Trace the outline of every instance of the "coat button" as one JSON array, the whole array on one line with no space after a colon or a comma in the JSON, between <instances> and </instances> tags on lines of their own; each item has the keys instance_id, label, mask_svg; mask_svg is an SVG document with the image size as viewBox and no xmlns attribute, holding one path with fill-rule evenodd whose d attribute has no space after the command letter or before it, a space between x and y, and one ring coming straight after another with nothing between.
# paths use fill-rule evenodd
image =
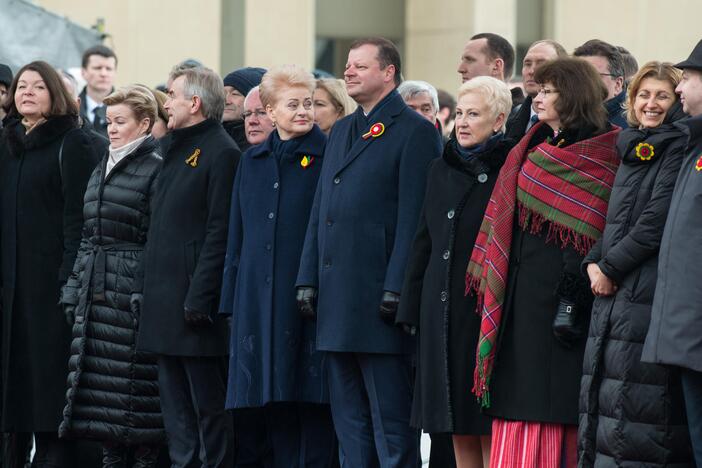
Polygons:
<instances>
[{"instance_id":1,"label":"coat button","mask_svg":"<svg viewBox=\"0 0 702 468\"><path fill-rule=\"evenodd\" d=\"M268 218L271 219L273 219L275 215L273 214L275 213L271 212L268 214Z\"/></svg>"},{"instance_id":2,"label":"coat button","mask_svg":"<svg viewBox=\"0 0 702 468\"><path fill-rule=\"evenodd\" d=\"M331 262L330 260L326 260L323 265L325 269L326 268L330 268L331 266Z\"/></svg>"},{"instance_id":3,"label":"coat button","mask_svg":"<svg viewBox=\"0 0 702 468\"><path fill-rule=\"evenodd\" d=\"M448 219L453 219L454 215L455 217L455 211L453 209L448 211L447 216Z\"/></svg>"},{"instance_id":4,"label":"coat button","mask_svg":"<svg viewBox=\"0 0 702 468\"><path fill-rule=\"evenodd\" d=\"M340 178L338 177L337 176L334 180L334 184L337 184L337 186L340 182Z\"/></svg>"},{"instance_id":5,"label":"coat button","mask_svg":"<svg viewBox=\"0 0 702 468\"><path fill-rule=\"evenodd\" d=\"M266 279L265 280L267 284L270 284L272 280L271 276L266 276Z\"/></svg>"},{"instance_id":6,"label":"coat button","mask_svg":"<svg viewBox=\"0 0 702 468\"><path fill-rule=\"evenodd\" d=\"M276 189L280 188L279 187L279 183L277 182L276 182L273 184L273 188Z\"/></svg>"},{"instance_id":7,"label":"coat button","mask_svg":"<svg viewBox=\"0 0 702 468\"><path fill-rule=\"evenodd\" d=\"M327 226L331 227L334 223L332 220L327 220L326 223Z\"/></svg>"},{"instance_id":8,"label":"coat button","mask_svg":"<svg viewBox=\"0 0 702 468\"><path fill-rule=\"evenodd\" d=\"M488 178L487 174L483 173L482 173L478 175L477 179L479 183L483 183L487 182Z\"/></svg>"},{"instance_id":9,"label":"coat button","mask_svg":"<svg viewBox=\"0 0 702 468\"><path fill-rule=\"evenodd\" d=\"M446 302L448 298L448 293L446 291L442 291L440 295L440 298L442 302Z\"/></svg>"},{"instance_id":10,"label":"coat button","mask_svg":"<svg viewBox=\"0 0 702 468\"><path fill-rule=\"evenodd\" d=\"M270 251L272 248L272 246L269 242L265 247L267 251Z\"/></svg>"},{"instance_id":11,"label":"coat button","mask_svg":"<svg viewBox=\"0 0 702 468\"><path fill-rule=\"evenodd\" d=\"M449 250L445 250L443 253L443 256L442 256L444 260L448 260L450 256L450 252Z\"/></svg>"}]
</instances>

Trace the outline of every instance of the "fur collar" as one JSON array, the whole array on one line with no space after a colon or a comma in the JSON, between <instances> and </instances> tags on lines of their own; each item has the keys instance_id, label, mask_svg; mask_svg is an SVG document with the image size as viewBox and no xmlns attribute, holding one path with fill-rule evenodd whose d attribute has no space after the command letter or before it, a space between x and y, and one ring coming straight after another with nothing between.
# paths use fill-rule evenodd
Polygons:
<instances>
[{"instance_id":1,"label":"fur collar","mask_svg":"<svg viewBox=\"0 0 702 468\"><path fill-rule=\"evenodd\" d=\"M62 137L70 130L78 128L78 121L77 117L68 115L62 115L49 118L47 121L33 129L29 134L25 134L25 129L20 120L12 120L5 129L6 140L10 154L16 157L21 157L24 151L42 147L47 145Z\"/></svg>"}]
</instances>

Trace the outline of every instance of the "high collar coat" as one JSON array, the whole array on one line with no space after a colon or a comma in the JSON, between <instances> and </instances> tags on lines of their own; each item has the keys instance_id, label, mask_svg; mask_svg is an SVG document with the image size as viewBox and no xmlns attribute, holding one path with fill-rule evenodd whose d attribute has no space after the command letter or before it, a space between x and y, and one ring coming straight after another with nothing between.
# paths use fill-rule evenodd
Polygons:
<instances>
[{"instance_id":1,"label":"high collar coat","mask_svg":"<svg viewBox=\"0 0 702 468\"><path fill-rule=\"evenodd\" d=\"M311 131L301 137L298 148L292 154L275 154L272 149L273 134L263 143L250 149L242 158L233 187L227 250L220 311L232 316L227 408L264 406L267 402L282 401L329 402L322 353L315 350L315 321L302 319L295 298L295 281L316 186L322 167L326 137L316 125Z\"/></svg>"},{"instance_id":2,"label":"high collar coat","mask_svg":"<svg viewBox=\"0 0 702 468\"><path fill-rule=\"evenodd\" d=\"M173 356L225 356L228 352L228 328L223 317L217 317L225 252L232 185L240 153L219 122L209 119L197 124L171 132L170 142L151 203L149 234L145 249L143 267L143 307L137 345L139 350ZM215 320L211 326L191 327L184 321L184 308L210 315Z\"/></svg>"}]
</instances>

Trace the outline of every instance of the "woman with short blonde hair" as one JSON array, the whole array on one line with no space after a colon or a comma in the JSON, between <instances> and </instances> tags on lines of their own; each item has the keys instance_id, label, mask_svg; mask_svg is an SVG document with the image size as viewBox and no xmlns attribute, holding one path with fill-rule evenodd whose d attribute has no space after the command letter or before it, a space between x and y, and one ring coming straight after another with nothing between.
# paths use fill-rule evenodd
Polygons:
<instances>
[{"instance_id":1,"label":"woman with short blonde hair","mask_svg":"<svg viewBox=\"0 0 702 468\"><path fill-rule=\"evenodd\" d=\"M326 78L317 80L314 95L315 121L323 132L328 135L334 123L338 120L354 112L357 108L357 104L347 93L344 81L340 79Z\"/></svg>"},{"instance_id":2,"label":"woman with short blonde hair","mask_svg":"<svg viewBox=\"0 0 702 468\"><path fill-rule=\"evenodd\" d=\"M160 408L156 361L154 356L135 352L141 308L141 286L139 275L150 218L150 200L161 161L156 142L150 134L156 119L157 103L150 89L140 85L132 85L117 90L104 99L110 144L109 150L90 178L84 198L83 217L84 221L81 245L72 273L62 291L61 303L68 321L75 324L73 331L72 355L68 363L69 367L67 401L59 431L61 437L99 440L103 445L103 464L105 468L124 467L131 454L135 461L134 467L150 468L155 466L160 446L165 440Z\"/></svg>"},{"instance_id":3,"label":"woman with short blonde hair","mask_svg":"<svg viewBox=\"0 0 702 468\"><path fill-rule=\"evenodd\" d=\"M295 282L309 217L322 164L326 137L314 122L313 95L315 84L313 75L295 64L270 69L263 77L259 88L262 104L275 127L265 141L248 149L241 158L233 189L220 309L220 314L231 315L231 342L226 407L247 414L255 413L264 419L268 437L275 442L270 449L271 466L286 468L292 466L327 467L335 455L335 439L329 404L324 353L316 351L316 322L301 315L296 303Z\"/></svg>"}]
</instances>

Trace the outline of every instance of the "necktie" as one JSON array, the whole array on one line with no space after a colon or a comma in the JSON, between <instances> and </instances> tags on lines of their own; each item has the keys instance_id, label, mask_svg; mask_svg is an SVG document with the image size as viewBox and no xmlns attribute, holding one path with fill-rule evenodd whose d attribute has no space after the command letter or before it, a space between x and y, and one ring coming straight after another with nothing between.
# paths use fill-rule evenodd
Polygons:
<instances>
[{"instance_id":1,"label":"necktie","mask_svg":"<svg viewBox=\"0 0 702 468\"><path fill-rule=\"evenodd\" d=\"M104 105L99 105L93 110L94 116L93 124L95 127L102 126L106 126L106 109Z\"/></svg>"}]
</instances>

